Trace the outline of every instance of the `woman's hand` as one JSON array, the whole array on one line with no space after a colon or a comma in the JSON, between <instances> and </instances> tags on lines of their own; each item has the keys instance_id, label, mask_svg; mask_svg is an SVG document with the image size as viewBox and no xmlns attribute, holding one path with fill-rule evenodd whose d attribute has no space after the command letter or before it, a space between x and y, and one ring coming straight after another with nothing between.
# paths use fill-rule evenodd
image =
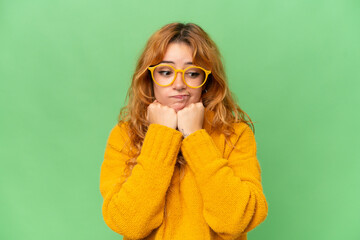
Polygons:
<instances>
[{"instance_id":1,"label":"woman's hand","mask_svg":"<svg viewBox=\"0 0 360 240\"><path fill-rule=\"evenodd\" d=\"M177 112L177 123L179 131L183 134L184 138L196 131L202 129L204 118L204 107L202 101L196 103L192 103L186 107L181 110Z\"/></svg>"},{"instance_id":2,"label":"woman's hand","mask_svg":"<svg viewBox=\"0 0 360 240\"><path fill-rule=\"evenodd\" d=\"M163 125L171 128L176 129L177 125L177 115L175 110L174 109L167 106L161 104L156 100L148 106L147 111L147 120L149 121L150 125L151 123Z\"/></svg>"}]
</instances>

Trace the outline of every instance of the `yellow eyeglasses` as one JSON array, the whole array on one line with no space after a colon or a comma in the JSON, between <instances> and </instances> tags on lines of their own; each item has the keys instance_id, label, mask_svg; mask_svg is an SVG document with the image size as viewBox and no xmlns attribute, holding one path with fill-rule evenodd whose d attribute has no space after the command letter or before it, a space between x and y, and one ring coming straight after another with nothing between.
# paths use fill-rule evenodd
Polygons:
<instances>
[{"instance_id":1,"label":"yellow eyeglasses","mask_svg":"<svg viewBox=\"0 0 360 240\"><path fill-rule=\"evenodd\" d=\"M191 88L198 88L204 85L211 71L206 70L198 66L190 66L183 70L181 69L176 69L172 66L168 64L161 64L147 68L150 70L153 81L160 86L165 87L171 85L174 81L176 77L178 72L182 72L182 78L185 84Z\"/></svg>"}]
</instances>

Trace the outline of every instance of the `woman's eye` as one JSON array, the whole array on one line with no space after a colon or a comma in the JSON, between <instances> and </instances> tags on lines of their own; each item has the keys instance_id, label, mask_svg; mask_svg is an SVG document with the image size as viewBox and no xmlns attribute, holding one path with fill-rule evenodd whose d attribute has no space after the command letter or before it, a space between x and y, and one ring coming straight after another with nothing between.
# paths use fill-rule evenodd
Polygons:
<instances>
[{"instance_id":1,"label":"woman's eye","mask_svg":"<svg viewBox=\"0 0 360 240\"><path fill-rule=\"evenodd\" d=\"M199 73L195 72L190 72L187 74L191 77L196 77L200 75Z\"/></svg>"},{"instance_id":2,"label":"woman's eye","mask_svg":"<svg viewBox=\"0 0 360 240\"><path fill-rule=\"evenodd\" d=\"M159 71L159 74L162 75L167 76L171 74L171 71Z\"/></svg>"}]
</instances>

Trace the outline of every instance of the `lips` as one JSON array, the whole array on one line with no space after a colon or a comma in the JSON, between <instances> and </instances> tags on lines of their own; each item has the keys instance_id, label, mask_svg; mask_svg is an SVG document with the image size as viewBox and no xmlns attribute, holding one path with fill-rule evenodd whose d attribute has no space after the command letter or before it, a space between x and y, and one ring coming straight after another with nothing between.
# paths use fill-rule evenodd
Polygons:
<instances>
[{"instance_id":1,"label":"lips","mask_svg":"<svg viewBox=\"0 0 360 240\"><path fill-rule=\"evenodd\" d=\"M188 97L190 95L176 95L171 97L179 99L184 99Z\"/></svg>"}]
</instances>

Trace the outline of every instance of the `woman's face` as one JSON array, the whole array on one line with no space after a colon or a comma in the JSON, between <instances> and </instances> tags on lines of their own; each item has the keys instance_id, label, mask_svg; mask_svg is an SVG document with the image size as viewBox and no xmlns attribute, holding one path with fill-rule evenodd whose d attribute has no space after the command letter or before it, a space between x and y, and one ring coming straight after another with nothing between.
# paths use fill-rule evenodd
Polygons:
<instances>
[{"instance_id":1,"label":"woman's face","mask_svg":"<svg viewBox=\"0 0 360 240\"><path fill-rule=\"evenodd\" d=\"M192 103L196 103L200 101L202 91L205 85L199 88L191 88L186 85L183 81L181 72L178 72L175 79L171 85L164 87L158 85L154 83L154 91L155 97L161 104L173 108L177 112ZM169 44L167 50L161 63L165 63L171 65L176 69L184 69L194 64L192 62L192 50L187 44L183 43L178 43L174 42Z\"/></svg>"}]
</instances>

